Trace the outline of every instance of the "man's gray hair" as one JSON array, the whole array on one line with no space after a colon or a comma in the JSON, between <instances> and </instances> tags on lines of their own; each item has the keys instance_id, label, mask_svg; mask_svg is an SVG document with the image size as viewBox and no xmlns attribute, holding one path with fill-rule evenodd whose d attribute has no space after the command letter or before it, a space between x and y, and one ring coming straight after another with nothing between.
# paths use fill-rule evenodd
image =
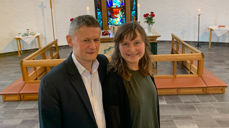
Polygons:
<instances>
[{"instance_id":1,"label":"man's gray hair","mask_svg":"<svg viewBox=\"0 0 229 128\"><path fill-rule=\"evenodd\" d=\"M72 20L70 25L69 32L68 34L72 36L74 36L74 35L80 27L84 26L91 27L100 27L100 25L98 21L93 16L89 15L82 15L77 17L76 17Z\"/></svg>"}]
</instances>

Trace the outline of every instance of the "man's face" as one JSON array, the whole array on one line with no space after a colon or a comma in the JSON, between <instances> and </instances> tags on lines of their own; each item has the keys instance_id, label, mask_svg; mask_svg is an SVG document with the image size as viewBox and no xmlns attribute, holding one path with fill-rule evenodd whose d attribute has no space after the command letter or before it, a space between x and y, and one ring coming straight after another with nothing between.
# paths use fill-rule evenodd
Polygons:
<instances>
[{"instance_id":1,"label":"man's face","mask_svg":"<svg viewBox=\"0 0 229 128\"><path fill-rule=\"evenodd\" d=\"M69 46L73 47L74 54L77 60L82 64L91 64L96 58L97 57L100 45L100 37L101 29L98 27L93 27L81 26L83 27L79 28L73 37L71 36L67 36L67 39Z\"/></svg>"}]
</instances>

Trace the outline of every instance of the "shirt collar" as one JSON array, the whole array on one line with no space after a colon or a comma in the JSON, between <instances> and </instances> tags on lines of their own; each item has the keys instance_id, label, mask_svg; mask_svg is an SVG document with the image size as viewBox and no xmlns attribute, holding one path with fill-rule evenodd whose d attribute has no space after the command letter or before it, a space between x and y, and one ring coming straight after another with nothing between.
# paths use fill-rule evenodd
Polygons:
<instances>
[{"instance_id":1,"label":"shirt collar","mask_svg":"<svg viewBox=\"0 0 229 128\"><path fill-rule=\"evenodd\" d=\"M83 75L81 74L87 71L88 72L84 66L79 63L79 62L75 57L74 52L72 52L72 57L73 61L75 64L80 74ZM93 74L96 70L97 72L98 66L99 68L99 63L97 59L94 61L93 60L92 67L92 72Z\"/></svg>"}]
</instances>

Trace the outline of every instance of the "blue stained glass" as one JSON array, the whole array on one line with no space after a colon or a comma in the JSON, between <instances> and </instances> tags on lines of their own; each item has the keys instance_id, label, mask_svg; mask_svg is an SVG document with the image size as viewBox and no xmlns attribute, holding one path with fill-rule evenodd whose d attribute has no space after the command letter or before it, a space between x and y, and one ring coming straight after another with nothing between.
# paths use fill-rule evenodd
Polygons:
<instances>
[{"instance_id":1,"label":"blue stained glass","mask_svg":"<svg viewBox=\"0 0 229 128\"><path fill-rule=\"evenodd\" d=\"M107 7L112 7L113 5L113 0L107 0L106 3L107 3Z\"/></svg>"},{"instance_id":2,"label":"blue stained glass","mask_svg":"<svg viewBox=\"0 0 229 128\"><path fill-rule=\"evenodd\" d=\"M136 17L136 11L131 11L131 21L133 21L133 17L137 18ZM135 20L136 20L136 19L135 18Z\"/></svg>"},{"instance_id":3,"label":"blue stained glass","mask_svg":"<svg viewBox=\"0 0 229 128\"><path fill-rule=\"evenodd\" d=\"M125 14L126 15L125 11L124 0L108 0L106 1L107 5L107 9L108 21L108 25L123 25L121 24L125 23L125 16L126 18Z\"/></svg>"},{"instance_id":4,"label":"blue stained glass","mask_svg":"<svg viewBox=\"0 0 229 128\"><path fill-rule=\"evenodd\" d=\"M124 4L123 3L122 0L113 0L113 7L122 7L120 6Z\"/></svg>"},{"instance_id":5,"label":"blue stained glass","mask_svg":"<svg viewBox=\"0 0 229 128\"><path fill-rule=\"evenodd\" d=\"M136 10L136 1L134 0L132 10Z\"/></svg>"},{"instance_id":6,"label":"blue stained glass","mask_svg":"<svg viewBox=\"0 0 229 128\"><path fill-rule=\"evenodd\" d=\"M131 0L131 21L137 21L138 20L137 13L137 0Z\"/></svg>"},{"instance_id":7,"label":"blue stained glass","mask_svg":"<svg viewBox=\"0 0 229 128\"><path fill-rule=\"evenodd\" d=\"M101 11L97 11L97 19L102 29L102 12Z\"/></svg>"},{"instance_id":8,"label":"blue stained glass","mask_svg":"<svg viewBox=\"0 0 229 128\"><path fill-rule=\"evenodd\" d=\"M119 7L124 6L124 0L108 0L106 1L107 7Z\"/></svg>"},{"instance_id":9,"label":"blue stained glass","mask_svg":"<svg viewBox=\"0 0 229 128\"><path fill-rule=\"evenodd\" d=\"M101 2L101 0L94 0L95 4L96 17L100 25L101 29L103 29L102 15Z\"/></svg>"},{"instance_id":10,"label":"blue stained glass","mask_svg":"<svg viewBox=\"0 0 229 128\"><path fill-rule=\"evenodd\" d=\"M121 24L126 23L126 9L125 0L106 0L107 14L107 24L110 25L123 25ZM102 12L101 0L93 0L95 1L95 5L96 17L100 24L102 29L103 29ZM136 21L138 19L137 14L137 0L130 0L130 11L131 21Z\"/></svg>"}]
</instances>

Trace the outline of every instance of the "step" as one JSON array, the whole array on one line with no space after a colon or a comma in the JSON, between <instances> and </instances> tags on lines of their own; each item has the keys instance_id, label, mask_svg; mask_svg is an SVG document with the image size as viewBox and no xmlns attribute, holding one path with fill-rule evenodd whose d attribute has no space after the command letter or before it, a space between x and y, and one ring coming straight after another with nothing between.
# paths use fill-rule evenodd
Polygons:
<instances>
[{"instance_id":1,"label":"step","mask_svg":"<svg viewBox=\"0 0 229 128\"><path fill-rule=\"evenodd\" d=\"M206 90L208 94L210 94L215 93L213 94L221 93L225 93L225 89L227 86L227 84L225 83L211 72L206 69L205 68L202 76L202 78L205 83L207 87L207 90Z\"/></svg>"},{"instance_id":2,"label":"step","mask_svg":"<svg viewBox=\"0 0 229 128\"><path fill-rule=\"evenodd\" d=\"M201 77L179 77L175 78L155 78L156 85L158 90L158 94L161 95L169 95L186 94L205 94L206 92L206 86Z\"/></svg>"},{"instance_id":3,"label":"step","mask_svg":"<svg viewBox=\"0 0 229 128\"><path fill-rule=\"evenodd\" d=\"M38 99L38 95L40 83L33 83L29 84L27 83L20 92L21 98L21 100L37 100Z\"/></svg>"},{"instance_id":4,"label":"step","mask_svg":"<svg viewBox=\"0 0 229 128\"><path fill-rule=\"evenodd\" d=\"M2 95L2 100L5 101L20 101L21 99L19 92L21 91L25 84L25 82L21 79L23 78L19 78L19 79L15 81L8 86L4 90L0 92L0 95Z\"/></svg>"}]
</instances>

